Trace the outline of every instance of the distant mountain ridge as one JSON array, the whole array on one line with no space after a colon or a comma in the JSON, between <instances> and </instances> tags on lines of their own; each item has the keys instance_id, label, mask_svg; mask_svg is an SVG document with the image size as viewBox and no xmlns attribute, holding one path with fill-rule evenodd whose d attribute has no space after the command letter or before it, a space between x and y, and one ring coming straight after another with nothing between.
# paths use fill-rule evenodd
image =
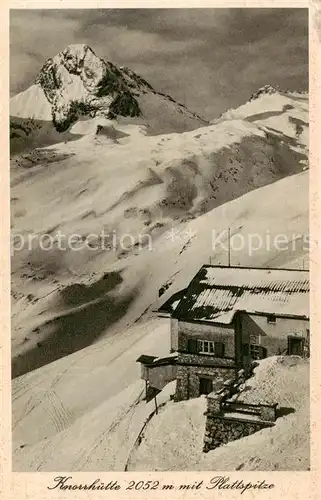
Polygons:
<instances>
[{"instance_id":1,"label":"distant mountain ridge","mask_svg":"<svg viewBox=\"0 0 321 500\"><path fill-rule=\"evenodd\" d=\"M272 95L276 93L284 94L286 95L290 94L294 94L307 95L309 91L305 91L287 90L281 90L279 87L275 87L267 84L260 88L254 93L250 96L249 102L250 102L264 95Z\"/></svg>"}]
</instances>

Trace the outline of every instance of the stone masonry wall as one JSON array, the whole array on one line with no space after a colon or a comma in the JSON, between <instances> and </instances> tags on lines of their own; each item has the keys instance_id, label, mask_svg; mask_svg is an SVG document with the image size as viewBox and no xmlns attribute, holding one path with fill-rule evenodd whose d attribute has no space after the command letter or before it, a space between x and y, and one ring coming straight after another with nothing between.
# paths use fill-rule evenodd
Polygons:
<instances>
[{"instance_id":1,"label":"stone masonry wall","mask_svg":"<svg viewBox=\"0 0 321 500\"><path fill-rule=\"evenodd\" d=\"M193 354L189 353L180 353L177 360L177 364L196 365L201 366L205 366L214 367L212 366L221 367L228 367L235 368L235 360L227 358L219 358L212 355Z\"/></svg>"},{"instance_id":2,"label":"stone masonry wall","mask_svg":"<svg viewBox=\"0 0 321 500\"><path fill-rule=\"evenodd\" d=\"M177 381L175 399L177 401L186 400L190 398L194 398L200 396L199 390L200 378L205 377L210 377L213 381L213 388L222 386L224 381L234 377L235 373L235 369L231 366L221 367L201 366L177 365Z\"/></svg>"},{"instance_id":3,"label":"stone masonry wall","mask_svg":"<svg viewBox=\"0 0 321 500\"><path fill-rule=\"evenodd\" d=\"M252 434L264 428L273 426L273 424L252 421L240 420L224 417L213 417L207 416L203 451L207 452L231 441L233 441Z\"/></svg>"},{"instance_id":4,"label":"stone masonry wall","mask_svg":"<svg viewBox=\"0 0 321 500\"><path fill-rule=\"evenodd\" d=\"M276 403L272 405L262 404L257 405L245 404L238 401L231 401L229 398L237 389L240 383L244 382L245 373L243 369L237 372L235 379L224 384L224 388L218 391L210 393L207 397L206 423L203 452L207 452L227 443L252 434L264 428L273 426L276 419ZM246 408L249 413L248 416L242 413ZM253 415L249 414L254 411Z\"/></svg>"},{"instance_id":5,"label":"stone masonry wall","mask_svg":"<svg viewBox=\"0 0 321 500\"><path fill-rule=\"evenodd\" d=\"M177 369L177 378L176 387L175 398L174 396L175 401L188 400L189 398L189 367L187 366L178 366Z\"/></svg>"}]
</instances>

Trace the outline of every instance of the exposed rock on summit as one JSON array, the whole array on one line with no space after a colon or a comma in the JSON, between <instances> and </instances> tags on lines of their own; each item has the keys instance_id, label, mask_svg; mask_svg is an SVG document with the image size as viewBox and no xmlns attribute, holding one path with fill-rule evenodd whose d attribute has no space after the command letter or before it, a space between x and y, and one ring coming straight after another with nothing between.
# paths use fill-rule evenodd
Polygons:
<instances>
[{"instance_id":1,"label":"exposed rock on summit","mask_svg":"<svg viewBox=\"0 0 321 500\"><path fill-rule=\"evenodd\" d=\"M41 101L41 108L47 110L49 105L54 126L58 132L64 132L82 116L92 117L99 116L109 119L116 119L120 117L130 119L138 119L150 128L150 133L177 132L191 130L205 124L204 120L167 95L156 92L150 84L127 67L118 67L111 63L99 58L89 46L84 44L68 45L63 51L52 58L47 60L36 79L35 84L11 100L11 115L23 118L30 118L30 109L33 113L32 117L36 119L49 119L38 110ZM42 89L44 96L39 95Z\"/></svg>"},{"instance_id":2,"label":"exposed rock on summit","mask_svg":"<svg viewBox=\"0 0 321 500\"><path fill-rule=\"evenodd\" d=\"M276 93L280 91L276 88L270 85L265 85L257 90L250 98L249 101L250 102L264 95L271 95Z\"/></svg>"}]
</instances>

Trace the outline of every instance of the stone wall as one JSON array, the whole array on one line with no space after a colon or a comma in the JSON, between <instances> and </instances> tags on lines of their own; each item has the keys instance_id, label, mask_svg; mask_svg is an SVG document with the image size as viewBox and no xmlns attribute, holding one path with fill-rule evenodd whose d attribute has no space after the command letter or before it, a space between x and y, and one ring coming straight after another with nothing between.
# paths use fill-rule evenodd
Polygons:
<instances>
[{"instance_id":1,"label":"stone wall","mask_svg":"<svg viewBox=\"0 0 321 500\"><path fill-rule=\"evenodd\" d=\"M202 366L207 366L211 367L215 366L222 367L235 367L235 360L228 358L220 358L213 355L200 354L184 353L180 353L177 360L177 364L195 365Z\"/></svg>"},{"instance_id":2,"label":"stone wall","mask_svg":"<svg viewBox=\"0 0 321 500\"><path fill-rule=\"evenodd\" d=\"M189 367L187 366L178 366L177 369L177 380L176 384L175 401L178 401L185 400L189 399Z\"/></svg>"},{"instance_id":3,"label":"stone wall","mask_svg":"<svg viewBox=\"0 0 321 500\"><path fill-rule=\"evenodd\" d=\"M236 378L232 384L224 384L224 388L217 392L213 392L207 396L206 424L203 451L207 452L227 443L252 434L264 428L273 426L276 419L276 410L277 404L270 405L264 404L246 404L236 401L230 402L229 397L235 390L238 383L244 380L244 370L240 370L237 374Z\"/></svg>"},{"instance_id":4,"label":"stone wall","mask_svg":"<svg viewBox=\"0 0 321 500\"><path fill-rule=\"evenodd\" d=\"M202 356L184 355L179 357L177 368L177 381L175 399L177 401L186 400L190 398L194 398L199 396L200 378L209 377L213 382L213 390L218 389L223 386L223 382L235 376L235 369L232 363L228 360L226 360L226 366L210 366L210 360L213 364L213 359L211 360L205 357L205 359L200 361L192 358L200 358ZM179 364L182 359L185 359L186 356L191 362L195 362L196 366L192 366L187 364ZM222 364L223 360L219 359L219 364Z\"/></svg>"},{"instance_id":5,"label":"stone wall","mask_svg":"<svg viewBox=\"0 0 321 500\"><path fill-rule=\"evenodd\" d=\"M257 422L249 420L243 420L225 417L226 416L216 417L207 416L203 451L207 452L227 443L252 434L264 428L273 426L273 423L261 422Z\"/></svg>"}]
</instances>

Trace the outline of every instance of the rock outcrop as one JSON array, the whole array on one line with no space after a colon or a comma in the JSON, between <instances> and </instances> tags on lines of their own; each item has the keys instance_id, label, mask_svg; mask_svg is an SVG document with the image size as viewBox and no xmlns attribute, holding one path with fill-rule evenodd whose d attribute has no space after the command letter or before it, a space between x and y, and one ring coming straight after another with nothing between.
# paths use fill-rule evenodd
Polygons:
<instances>
[{"instance_id":1,"label":"rock outcrop","mask_svg":"<svg viewBox=\"0 0 321 500\"><path fill-rule=\"evenodd\" d=\"M116 119L120 117L132 119L140 119L148 124L151 120L153 132L170 132L191 130L205 124L205 121L169 96L157 92L149 83L127 67L118 67L111 63L99 58L89 46L84 44L68 45L64 50L45 62L33 86L12 99L10 114L17 117L26 118L44 119L43 115L37 116L38 102L42 102L41 109L46 108L46 114L48 106L45 101L49 103L54 127L59 132L65 132L82 116L90 117L101 116L108 119ZM160 123L165 119L166 125L157 130L154 123L158 116Z\"/></svg>"}]
</instances>

